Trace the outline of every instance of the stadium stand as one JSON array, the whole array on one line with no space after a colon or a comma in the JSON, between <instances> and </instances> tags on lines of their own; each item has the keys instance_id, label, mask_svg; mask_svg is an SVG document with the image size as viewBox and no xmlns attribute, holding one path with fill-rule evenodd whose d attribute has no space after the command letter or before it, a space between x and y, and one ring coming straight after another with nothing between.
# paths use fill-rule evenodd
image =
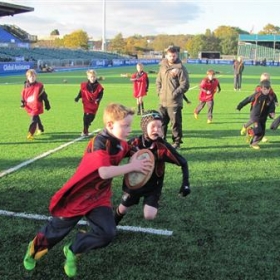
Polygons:
<instances>
[{"instance_id":1,"label":"stadium stand","mask_svg":"<svg viewBox=\"0 0 280 280\"><path fill-rule=\"evenodd\" d=\"M280 61L280 35L239 35L238 50L238 56L242 56L246 60L262 61L265 60L276 61Z\"/></svg>"},{"instance_id":2,"label":"stadium stand","mask_svg":"<svg viewBox=\"0 0 280 280\"><path fill-rule=\"evenodd\" d=\"M37 40L37 36L31 35L19 27L15 25L2 25L1 28L12 35L13 36L22 42L36 42Z\"/></svg>"},{"instance_id":3,"label":"stadium stand","mask_svg":"<svg viewBox=\"0 0 280 280\"><path fill-rule=\"evenodd\" d=\"M0 42L3 43L15 43L17 42L18 43L22 41L18 39L18 38L13 35L2 26L0 26Z\"/></svg>"},{"instance_id":4,"label":"stadium stand","mask_svg":"<svg viewBox=\"0 0 280 280\"><path fill-rule=\"evenodd\" d=\"M66 60L64 59L70 60L85 59L83 60L100 59L109 59L124 58L118 54L95 51L90 51L65 49L39 48L16 48L18 47L10 48L0 48L0 57L4 55L12 60L16 57L23 57L27 61L31 60L35 61L40 60Z\"/></svg>"},{"instance_id":5,"label":"stadium stand","mask_svg":"<svg viewBox=\"0 0 280 280\"><path fill-rule=\"evenodd\" d=\"M17 5L8 3L0 2L0 17L9 16L13 16L17 14L34 11L34 8L29 7L25 6Z\"/></svg>"},{"instance_id":6,"label":"stadium stand","mask_svg":"<svg viewBox=\"0 0 280 280\"><path fill-rule=\"evenodd\" d=\"M47 66L51 68L76 67L79 67L91 65L93 60L106 60L111 61L112 59L125 58L122 56L117 54L98 51L87 51L80 49L71 49L61 48L57 49L53 48L37 47L31 47L31 43L37 41L37 36L30 35L30 34L17 26L4 24L5 25L0 25L0 62L17 62L21 61L28 62L34 62L37 67L40 68ZM11 16L21 13L34 11L34 8L23 6L0 2L0 17Z\"/></svg>"}]
</instances>

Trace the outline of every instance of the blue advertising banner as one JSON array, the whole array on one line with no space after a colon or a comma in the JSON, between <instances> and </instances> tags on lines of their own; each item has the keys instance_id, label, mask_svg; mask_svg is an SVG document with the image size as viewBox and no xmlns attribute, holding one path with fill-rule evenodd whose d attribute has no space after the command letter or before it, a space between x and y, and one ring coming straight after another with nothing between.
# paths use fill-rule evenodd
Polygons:
<instances>
[{"instance_id":1,"label":"blue advertising banner","mask_svg":"<svg viewBox=\"0 0 280 280\"><path fill-rule=\"evenodd\" d=\"M34 68L34 62L3 62L1 63L0 64L0 75L7 75L12 74L25 72L30 69Z\"/></svg>"}]
</instances>

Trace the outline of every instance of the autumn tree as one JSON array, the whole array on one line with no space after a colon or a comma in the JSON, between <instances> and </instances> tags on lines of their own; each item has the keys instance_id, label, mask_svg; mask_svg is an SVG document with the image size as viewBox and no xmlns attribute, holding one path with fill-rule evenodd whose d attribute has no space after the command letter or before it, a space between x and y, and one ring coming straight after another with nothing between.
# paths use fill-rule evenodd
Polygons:
<instances>
[{"instance_id":1,"label":"autumn tree","mask_svg":"<svg viewBox=\"0 0 280 280\"><path fill-rule=\"evenodd\" d=\"M239 29L234 27L228 26L219 26L218 28L214 30L214 34L220 41L221 50L222 54L227 55L237 54L237 48L239 36L239 32L243 32Z\"/></svg>"},{"instance_id":2,"label":"autumn tree","mask_svg":"<svg viewBox=\"0 0 280 280\"><path fill-rule=\"evenodd\" d=\"M109 47L108 45L108 50L117 52L118 53L122 54L124 53L125 45L125 41L124 41L122 33L118 33L110 42Z\"/></svg>"},{"instance_id":3,"label":"autumn tree","mask_svg":"<svg viewBox=\"0 0 280 280\"><path fill-rule=\"evenodd\" d=\"M258 34L262 35L269 34L274 34L272 35L280 34L280 27L270 24L267 24L263 29L263 30L258 33Z\"/></svg>"},{"instance_id":4,"label":"autumn tree","mask_svg":"<svg viewBox=\"0 0 280 280\"><path fill-rule=\"evenodd\" d=\"M165 35L161 34L156 36L151 45L152 45L153 49L159 51L163 51L170 45L175 45L175 42L173 42L172 37L171 35Z\"/></svg>"},{"instance_id":5,"label":"autumn tree","mask_svg":"<svg viewBox=\"0 0 280 280\"><path fill-rule=\"evenodd\" d=\"M194 35L191 39L190 38L186 44L186 48L188 52L190 57L192 58L196 58L198 57L198 53L204 50L206 50L205 47L206 47L204 43L204 35Z\"/></svg>"},{"instance_id":6,"label":"autumn tree","mask_svg":"<svg viewBox=\"0 0 280 280\"><path fill-rule=\"evenodd\" d=\"M203 38L204 38L204 45L205 51L217 51L221 52L221 50L220 39L213 34L215 33L213 33L208 30L206 30L206 32Z\"/></svg>"},{"instance_id":7,"label":"autumn tree","mask_svg":"<svg viewBox=\"0 0 280 280\"><path fill-rule=\"evenodd\" d=\"M66 35L63 37L64 45L65 47L70 48L77 48L88 49L88 41L89 39L87 33L81 30L76 30L78 31L75 31L70 34Z\"/></svg>"}]
</instances>

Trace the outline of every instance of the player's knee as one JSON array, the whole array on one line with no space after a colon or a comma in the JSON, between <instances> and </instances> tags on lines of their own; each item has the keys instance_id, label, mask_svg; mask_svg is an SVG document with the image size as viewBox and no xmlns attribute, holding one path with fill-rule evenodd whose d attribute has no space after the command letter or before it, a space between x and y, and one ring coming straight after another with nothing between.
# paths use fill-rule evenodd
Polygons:
<instances>
[{"instance_id":1,"label":"player's knee","mask_svg":"<svg viewBox=\"0 0 280 280\"><path fill-rule=\"evenodd\" d=\"M144 218L147 220L152 220L156 218L158 210L157 208L146 204L144 207L144 212L143 210L144 216Z\"/></svg>"},{"instance_id":2,"label":"player's knee","mask_svg":"<svg viewBox=\"0 0 280 280\"><path fill-rule=\"evenodd\" d=\"M156 218L156 213L144 213L144 216L145 220L152 220Z\"/></svg>"}]
</instances>

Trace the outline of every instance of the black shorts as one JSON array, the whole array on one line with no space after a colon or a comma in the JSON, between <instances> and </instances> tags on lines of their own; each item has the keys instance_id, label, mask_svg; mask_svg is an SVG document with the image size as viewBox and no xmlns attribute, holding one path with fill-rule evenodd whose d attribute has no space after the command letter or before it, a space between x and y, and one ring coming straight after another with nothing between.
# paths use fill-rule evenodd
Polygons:
<instances>
[{"instance_id":1,"label":"black shorts","mask_svg":"<svg viewBox=\"0 0 280 280\"><path fill-rule=\"evenodd\" d=\"M148 205L157 209L158 209L159 205L159 201L161 193L161 191L157 190L156 191L144 194L131 194L124 192L123 194L121 203L126 207L128 207L139 204L141 197L143 197L143 205Z\"/></svg>"}]
</instances>

